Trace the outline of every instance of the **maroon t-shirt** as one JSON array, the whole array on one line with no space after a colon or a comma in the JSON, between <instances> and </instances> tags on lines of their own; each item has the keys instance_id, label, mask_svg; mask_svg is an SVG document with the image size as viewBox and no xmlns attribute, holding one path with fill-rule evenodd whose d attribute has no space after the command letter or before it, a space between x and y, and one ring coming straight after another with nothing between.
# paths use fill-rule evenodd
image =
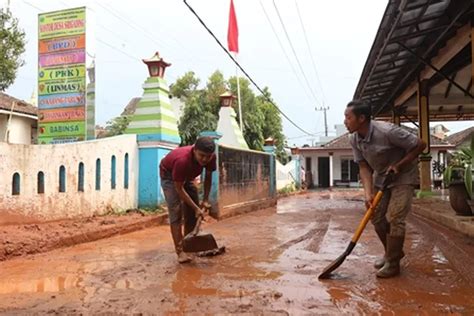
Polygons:
<instances>
[{"instance_id":1,"label":"maroon t-shirt","mask_svg":"<svg viewBox=\"0 0 474 316\"><path fill-rule=\"evenodd\" d=\"M216 170L216 157L214 153L211 159L207 165L203 167L195 160L193 153L193 146L185 146L174 149L163 158L160 164L160 177L164 179L170 179L178 182L191 181L193 180L202 173L203 168L212 171Z\"/></svg>"}]
</instances>

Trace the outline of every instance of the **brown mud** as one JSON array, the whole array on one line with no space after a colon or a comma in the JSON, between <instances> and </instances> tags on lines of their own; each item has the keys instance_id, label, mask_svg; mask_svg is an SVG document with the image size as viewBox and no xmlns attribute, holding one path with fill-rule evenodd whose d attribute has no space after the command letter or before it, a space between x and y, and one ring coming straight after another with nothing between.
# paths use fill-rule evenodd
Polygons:
<instances>
[{"instance_id":1,"label":"brown mud","mask_svg":"<svg viewBox=\"0 0 474 316\"><path fill-rule=\"evenodd\" d=\"M22 216L8 216L4 213L0 213L0 219L4 219L0 227L0 261L6 260L27 255L45 252L60 248L67 247L82 243L94 241L120 234L128 233L163 223L164 219L162 215L147 215L145 216L140 213L129 213L120 216L116 215L110 215L78 219L68 219L45 222L40 220Z\"/></svg>"},{"instance_id":2,"label":"brown mud","mask_svg":"<svg viewBox=\"0 0 474 316\"><path fill-rule=\"evenodd\" d=\"M402 273L400 277L386 280L377 280L372 263L383 251L370 224L353 252L330 280L318 281L317 276L325 266L343 252L364 212L361 193L356 191L326 193L320 192L290 197L280 200L276 209L268 209L204 225L204 229L215 236L219 245L226 245L226 254L214 257L195 257L193 263L182 265L177 264L168 227L161 226L33 256L14 259L0 263L0 312L7 314L153 314L174 315L235 314L288 315L314 314L319 315L365 314L374 315L474 315L474 284L467 274L474 275L473 242L431 223L412 216L407 225L406 257L402 261Z\"/></svg>"}]
</instances>

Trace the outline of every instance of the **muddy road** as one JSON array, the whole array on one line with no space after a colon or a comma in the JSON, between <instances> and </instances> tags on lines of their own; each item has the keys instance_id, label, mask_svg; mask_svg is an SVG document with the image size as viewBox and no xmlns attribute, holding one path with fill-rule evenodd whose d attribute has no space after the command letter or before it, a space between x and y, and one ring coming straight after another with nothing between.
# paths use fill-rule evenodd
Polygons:
<instances>
[{"instance_id":1,"label":"muddy road","mask_svg":"<svg viewBox=\"0 0 474 316\"><path fill-rule=\"evenodd\" d=\"M383 251L370 224L352 254L337 271L334 279L319 281L316 277L324 267L343 252L364 211L360 193L347 191L334 193L314 193L281 199L276 209L269 209L205 225L205 230L214 234L219 244L228 247L224 255L208 258L195 258L191 264L177 265L167 225L29 257L20 258L0 263L0 314L96 314L100 313L121 314L226 314L230 313L291 315L312 314L332 315L351 314L414 315L474 315L474 242L412 216L409 221L402 275L396 279L377 280L372 263Z\"/></svg>"}]
</instances>

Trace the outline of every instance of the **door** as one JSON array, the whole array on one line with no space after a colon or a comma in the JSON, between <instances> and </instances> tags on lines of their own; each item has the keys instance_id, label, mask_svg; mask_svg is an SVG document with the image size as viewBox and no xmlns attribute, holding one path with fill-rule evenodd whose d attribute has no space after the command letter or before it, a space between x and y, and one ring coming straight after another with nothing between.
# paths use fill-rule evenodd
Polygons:
<instances>
[{"instance_id":1,"label":"door","mask_svg":"<svg viewBox=\"0 0 474 316\"><path fill-rule=\"evenodd\" d=\"M325 188L329 187L329 174L330 176L329 169L329 157L318 157L318 177L319 187L323 187Z\"/></svg>"}]
</instances>

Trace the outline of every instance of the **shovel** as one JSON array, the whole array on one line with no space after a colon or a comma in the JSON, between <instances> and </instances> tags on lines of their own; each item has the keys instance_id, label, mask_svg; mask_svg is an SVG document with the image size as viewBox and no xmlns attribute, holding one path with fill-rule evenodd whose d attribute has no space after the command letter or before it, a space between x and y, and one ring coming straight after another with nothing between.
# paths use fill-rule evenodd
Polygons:
<instances>
[{"instance_id":1,"label":"shovel","mask_svg":"<svg viewBox=\"0 0 474 316\"><path fill-rule=\"evenodd\" d=\"M371 205L367 210L364 216L350 242L343 254L341 255L323 270L323 271L318 277L318 279L326 279L330 278L332 272L338 268L344 261L349 254L351 253L360 237L368 222L372 216L375 209L379 203L382 197L384 192L391 181L394 173L390 173L385 179L382 187L377 193Z\"/></svg>"},{"instance_id":2,"label":"shovel","mask_svg":"<svg viewBox=\"0 0 474 316\"><path fill-rule=\"evenodd\" d=\"M193 230L183 238L182 246L184 252L200 252L212 250L218 248L216 241L212 234L199 234L201 224L202 220L202 216L199 216L196 224Z\"/></svg>"}]
</instances>

